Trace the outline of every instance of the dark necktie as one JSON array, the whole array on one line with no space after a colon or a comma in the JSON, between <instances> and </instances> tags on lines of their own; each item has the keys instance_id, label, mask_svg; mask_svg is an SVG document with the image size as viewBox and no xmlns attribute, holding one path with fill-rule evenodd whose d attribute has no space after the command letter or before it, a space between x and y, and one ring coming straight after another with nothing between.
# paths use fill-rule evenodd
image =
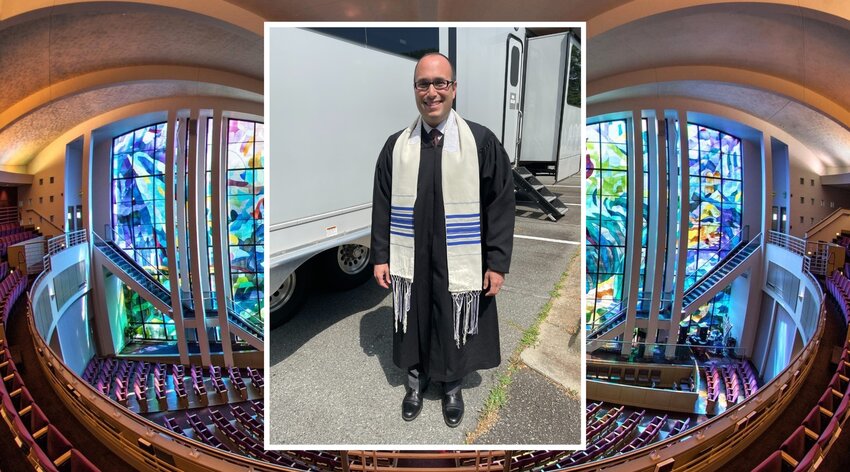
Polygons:
<instances>
[{"instance_id":1,"label":"dark necktie","mask_svg":"<svg viewBox=\"0 0 850 472\"><path fill-rule=\"evenodd\" d=\"M438 146L442 137L442 134L438 129L434 128L429 132L431 139L432 143L435 147Z\"/></svg>"}]
</instances>

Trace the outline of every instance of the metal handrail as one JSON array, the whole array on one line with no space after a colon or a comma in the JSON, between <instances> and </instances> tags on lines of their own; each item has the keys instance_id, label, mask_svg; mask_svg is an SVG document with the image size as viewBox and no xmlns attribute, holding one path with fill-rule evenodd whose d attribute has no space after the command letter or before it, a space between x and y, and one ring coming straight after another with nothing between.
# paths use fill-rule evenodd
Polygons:
<instances>
[{"instance_id":1,"label":"metal handrail","mask_svg":"<svg viewBox=\"0 0 850 472\"><path fill-rule=\"evenodd\" d=\"M722 266L725 261L734 256L736 252L744 247L743 242L748 240L749 225L745 225L744 227L716 251L719 252L728 249L729 251L726 257L722 260L717 262L712 268L708 269L704 275L692 285L685 290L683 294L687 294L691 290L700 284L700 282L711 275L718 267ZM697 273L706 266L710 265L712 261L704 261L693 273Z\"/></svg>"},{"instance_id":2,"label":"metal handrail","mask_svg":"<svg viewBox=\"0 0 850 472\"><path fill-rule=\"evenodd\" d=\"M42 214L36 210L29 208L28 207L25 211L34 213L40 217L41 221L45 222L58 230L63 233L65 232L65 228L58 226L54 223L47 217Z\"/></svg>"},{"instance_id":3,"label":"metal handrail","mask_svg":"<svg viewBox=\"0 0 850 472\"><path fill-rule=\"evenodd\" d=\"M770 243L788 250L794 253L802 256L806 256L806 240L783 233L771 230L768 234L768 243Z\"/></svg>"},{"instance_id":4,"label":"metal handrail","mask_svg":"<svg viewBox=\"0 0 850 472\"><path fill-rule=\"evenodd\" d=\"M48 247L47 256L53 255L67 248L77 245L85 243L88 241L87 230L78 230L53 237L47 241L47 249Z\"/></svg>"},{"instance_id":5,"label":"metal handrail","mask_svg":"<svg viewBox=\"0 0 850 472\"><path fill-rule=\"evenodd\" d=\"M169 280L169 277L167 273L161 271L159 266L148 260L140 250L134 248L132 242L128 241L112 227L106 224L107 233L110 241L116 244L118 248L123 250L123 246L127 246L133 249L133 255L130 257L137 262L147 273L157 279L164 289L169 289L165 287L161 280Z\"/></svg>"}]
</instances>

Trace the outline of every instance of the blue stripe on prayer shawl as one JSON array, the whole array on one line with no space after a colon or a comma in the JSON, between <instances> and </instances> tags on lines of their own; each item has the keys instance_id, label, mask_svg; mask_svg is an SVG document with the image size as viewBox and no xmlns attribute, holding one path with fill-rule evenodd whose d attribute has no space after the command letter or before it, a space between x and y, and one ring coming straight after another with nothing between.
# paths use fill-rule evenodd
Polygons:
<instances>
[{"instance_id":1,"label":"blue stripe on prayer shawl","mask_svg":"<svg viewBox=\"0 0 850 472\"><path fill-rule=\"evenodd\" d=\"M477 240L463 241L455 241L449 242L448 241L447 246L466 245L476 244L480 244L480 239L475 239Z\"/></svg>"},{"instance_id":2,"label":"blue stripe on prayer shawl","mask_svg":"<svg viewBox=\"0 0 850 472\"><path fill-rule=\"evenodd\" d=\"M413 211L414 207L393 206L392 207L391 205L391 210L411 211Z\"/></svg>"},{"instance_id":3,"label":"blue stripe on prayer shawl","mask_svg":"<svg viewBox=\"0 0 850 472\"><path fill-rule=\"evenodd\" d=\"M447 239L467 239L471 238L480 239L480 234L478 233L467 233L465 234L447 235Z\"/></svg>"},{"instance_id":4,"label":"blue stripe on prayer shawl","mask_svg":"<svg viewBox=\"0 0 850 472\"><path fill-rule=\"evenodd\" d=\"M480 216L480 213L475 213L471 214L460 214L446 215L446 218L450 218L454 219L459 218L469 218L476 217L476 218Z\"/></svg>"},{"instance_id":5,"label":"blue stripe on prayer shawl","mask_svg":"<svg viewBox=\"0 0 850 472\"><path fill-rule=\"evenodd\" d=\"M462 229L458 228L456 229L448 229L446 230L446 234L473 234L477 236L481 236L481 232L476 229Z\"/></svg>"},{"instance_id":6,"label":"blue stripe on prayer shawl","mask_svg":"<svg viewBox=\"0 0 850 472\"><path fill-rule=\"evenodd\" d=\"M403 228L407 228L412 230L415 227L412 225L397 223L390 223L390 226L393 227Z\"/></svg>"},{"instance_id":7,"label":"blue stripe on prayer shawl","mask_svg":"<svg viewBox=\"0 0 850 472\"><path fill-rule=\"evenodd\" d=\"M471 221L469 222L463 222L447 223L446 226L450 228L453 227L460 227L473 226L478 227L480 222L476 221Z\"/></svg>"},{"instance_id":8,"label":"blue stripe on prayer shawl","mask_svg":"<svg viewBox=\"0 0 850 472\"><path fill-rule=\"evenodd\" d=\"M392 234L404 237L412 238L414 237L413 234L402 233L390 230L390 234Z\"/></svg>"},{"instance_id":9,"label":"blue stripe on prayer shawl","mask_svg":"<svg viewBox=\"0 0 850 472\"><path fill-rule=\"evenodd\" d=\"M413 218L409 218L401 217L391 216L390 221L391 223L412 224L413 222Z\"/></svg>"}]
</instances>

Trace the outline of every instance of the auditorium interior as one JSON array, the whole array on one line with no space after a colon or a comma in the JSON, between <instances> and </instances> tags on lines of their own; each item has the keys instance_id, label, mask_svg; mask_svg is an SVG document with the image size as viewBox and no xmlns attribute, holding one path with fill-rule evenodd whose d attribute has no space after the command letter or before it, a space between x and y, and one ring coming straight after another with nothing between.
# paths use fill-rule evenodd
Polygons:
<instances>
[{"instance_id":1,"label":"auditorium interior","mask_svg":"<svg viewBox=\"0 0 850 472\"><path fill-rule=\"evenodd\" d=\"M0 347L0 454L3 470L397 470L401 469L550 470L847 470L850 436L842 433L850 404L850 258L850 4L825 0L765 0L751 3L720 0L526 0L488 0L162 1L0 1ZM586 333L586 449L578 451L537 450L373 451L335 450L264 450L264 185L265 147L263 61L264 21L325 21L586 21Z\"/></svg>"}]
</instances>

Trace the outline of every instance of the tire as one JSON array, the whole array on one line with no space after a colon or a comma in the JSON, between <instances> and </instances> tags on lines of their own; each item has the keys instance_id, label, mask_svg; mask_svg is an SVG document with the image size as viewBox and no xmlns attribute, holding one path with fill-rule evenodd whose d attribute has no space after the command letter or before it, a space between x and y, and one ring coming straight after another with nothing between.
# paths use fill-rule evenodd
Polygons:
<instances>
[{"instance_id":1,"label":"tire","mask_svg":"<svg viewBox=\"0 0 850 472\"><path fill-rule=\"evenodd\" d=\"M369 261L370 252L368 247L354 244L348 244L321 253L318 257L319 277L323 283L333 290L349 290L362 284L372 277L372 265Z\"/></svg>"},{"instance_id":2,"label":"tire","mask_svg":"<svg viewBox=\"0 0 850 472\"><path fill-rule=\"evenodd\" d=\"M311 285L312 273L309 267L305 265L295 270L284 282L282 286L270 294L269 299L269 310L271 314L270 326L272 330L290 321L305 302Z\"/></svg>"}]
</instances>

